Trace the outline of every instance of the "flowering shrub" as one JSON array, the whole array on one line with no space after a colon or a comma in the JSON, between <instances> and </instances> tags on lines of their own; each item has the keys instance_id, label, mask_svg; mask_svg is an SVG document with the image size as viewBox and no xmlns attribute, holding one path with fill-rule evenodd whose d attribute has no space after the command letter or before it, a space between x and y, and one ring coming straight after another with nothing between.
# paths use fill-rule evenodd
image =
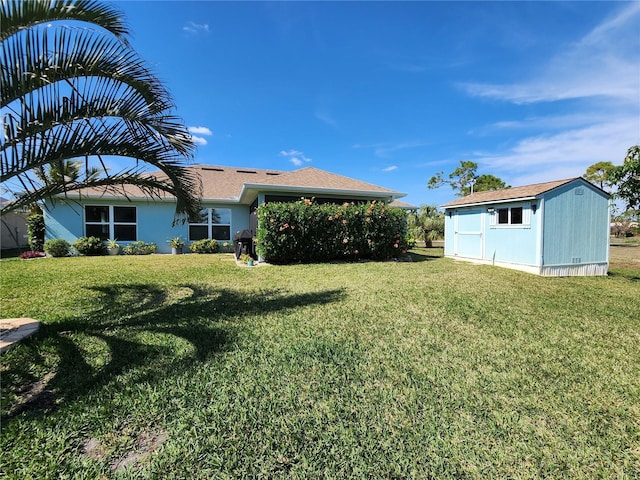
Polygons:
<instances>
[{"instance_id":1,"label":"flowering shrub","mask_svg":"<svg viewBox=\"0 0 640 480\"><path fill-rule=\"evenodd\" d=\"M306 198L294 203L269 203L261 205L258 210L259 226L257 233L259 254L271 263L314 262L324 262L339 259L354 260L362 258L381 260L397 257L406 252L406 213L401 209L390 207L383 203L375 202L364 204L316 204Z\"/></svg>"},{"instance_id":2,"label":"flowering shrub","mask_svg":"<svg viewBox=\"0 0 640 480\"><path fill-rule=\"evenodd\" d=\"M192 252L195 253L205 254L208 253L218 253L220 248L218 242L214 239L202 239L192 243L189 247Z\"/></svg>"},{"instance_id":3,"label":"flowering shrub","mask_svg":"<svg viewBox=\"0 0 640 480\"><path fill-rule=\"evenodd\" d=\"M27 259L40 258L45 257L45 253L43 252L29 250L31 251L22 252L19 256L20 259Z\"/></svg>"},{"instance_id":4,"label":"flowering shrub","mask_svg":"<svg viewBox=\"0 0 640 480\"><path fill-rule=\"evenodd\" d=\"M154 253L157 249L157 245L154 243L147 243L143 241L136 241L126 245L122 250L123 255L148 255Z\"/></svg>"}]
</instances>

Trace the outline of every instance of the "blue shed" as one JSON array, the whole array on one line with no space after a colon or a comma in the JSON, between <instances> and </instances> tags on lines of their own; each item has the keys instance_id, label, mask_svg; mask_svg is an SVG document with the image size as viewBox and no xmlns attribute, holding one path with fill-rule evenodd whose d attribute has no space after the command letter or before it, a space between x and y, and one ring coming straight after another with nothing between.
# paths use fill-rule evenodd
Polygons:
<instances>
[{"instance_id":1,"label":"blue shed","mask_svg":"<svg viewBox=\"0 0 640 480\"><path fill-rule=\"evenodd\" d=\"M609 194L580 177L513 188L474 193L445 204L445 242L444 255L448 257L520 270L544 276L588 276L607 275L609 259Z\"/></svg>"}]
</instances>

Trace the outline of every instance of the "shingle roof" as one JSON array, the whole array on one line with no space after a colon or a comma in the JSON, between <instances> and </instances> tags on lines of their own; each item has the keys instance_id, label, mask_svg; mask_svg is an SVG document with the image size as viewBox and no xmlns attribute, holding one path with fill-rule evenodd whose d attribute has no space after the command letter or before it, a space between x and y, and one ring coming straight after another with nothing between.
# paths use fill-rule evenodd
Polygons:
<instances>
[{"instance_id":1,"label":"shingle roof","mask_svg":"<svg viewBox=\"0 0 640 480\"><path fill-rule=\"evenodd\" d=\"M399 193L379 186L311 167L306 167L301 169L290 172L283 172L282 175L268 177L258 181L249 182L264 185L293 186L297 187L318 188L324 188L340 190L365 191L370 192L382 192L392 194Z\"/></svg>"},{"instance_id":2,"label":"shingle roof","mask_svg":"<svg viewBox=\"0 0 640 480\"><path fill-rule=\"evenodd\" d=\"M188 168L193 169L199 174L202 182L202 198L206 200L222 200L237 201L242 193L245 185L249 185L267 190L271 187L291 187L308 189L312 194L314 189L322 191L333 190L344 192L361 192L386 194L395 198L404 196L405 194L371 184L311 167L307 167L290 172L276 170L208 165L196 165ZM132 198L144 195L136 186L126 185L118 189ZM104 195L104 190L100 189L83 190L82 195ZM165 176L157 171L150 174L160 178Z\"/></svg>"},{"instance_id":3,"label":"shingle roof","mask_svg":"<svg viewBox=\"0 0 640 480\"><path fill-rule=\"evenodd\" d=\"M444 207L449 207L500 201L534 197L580 178L580 177L554 181L517 187L490 191L477 192L457 199L442 205Z\"/></svg>"}]
</instances>

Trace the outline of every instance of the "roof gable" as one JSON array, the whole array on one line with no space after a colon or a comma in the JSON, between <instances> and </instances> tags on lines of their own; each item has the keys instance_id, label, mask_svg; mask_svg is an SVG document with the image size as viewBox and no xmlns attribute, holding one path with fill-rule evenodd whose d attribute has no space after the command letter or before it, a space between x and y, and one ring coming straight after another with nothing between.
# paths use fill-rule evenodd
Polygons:
<instances>
[{"instance_id":1,"label":"roof gable","mask_svg":"<svg viewBox=\"0 0 640 480\"><path fill-rule=\"evenodd\" d=\"M581 181L597 190L602 192L608 196L608 194L581 177L572 178L554 181L504 189L489 191L478 192L456 199L441 206L447 208L461 206L481 204L514 200L520 200L528 198L534 198L538 196L574 181Z\"/></svg>"},{"instance_id":2,"label":"roof gable","mask_svg":"<svg viewBox=\"0 0 640 480\"><path fill-rule=\"evenodd\" d=\"M306 167L290 172L283 172L282 175L268 177L252 183L263 185L303 187L312 189L317 188L353 191L382 192L392 194L397 192L372 184L350 178L312 167Z\"/></svg>"}]
</instances>

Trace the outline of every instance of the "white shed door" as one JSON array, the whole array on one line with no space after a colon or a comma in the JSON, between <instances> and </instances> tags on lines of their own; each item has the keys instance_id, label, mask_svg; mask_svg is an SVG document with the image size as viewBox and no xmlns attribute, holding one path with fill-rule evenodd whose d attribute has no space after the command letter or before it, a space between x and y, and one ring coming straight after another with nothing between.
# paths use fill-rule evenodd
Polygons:
<instances>
[{"instance_id":1,"label":"white shed door","mask_svg":"<svg viewBox=\"0 0 640 480\"><path fill-rule=\"evenodd\" d=\"M481 259L483 250L483 239L482 230L483 216L480 209L472 210L456 211L454 219L454 255L465 257Z\"/></svg>"}]
</instances>

